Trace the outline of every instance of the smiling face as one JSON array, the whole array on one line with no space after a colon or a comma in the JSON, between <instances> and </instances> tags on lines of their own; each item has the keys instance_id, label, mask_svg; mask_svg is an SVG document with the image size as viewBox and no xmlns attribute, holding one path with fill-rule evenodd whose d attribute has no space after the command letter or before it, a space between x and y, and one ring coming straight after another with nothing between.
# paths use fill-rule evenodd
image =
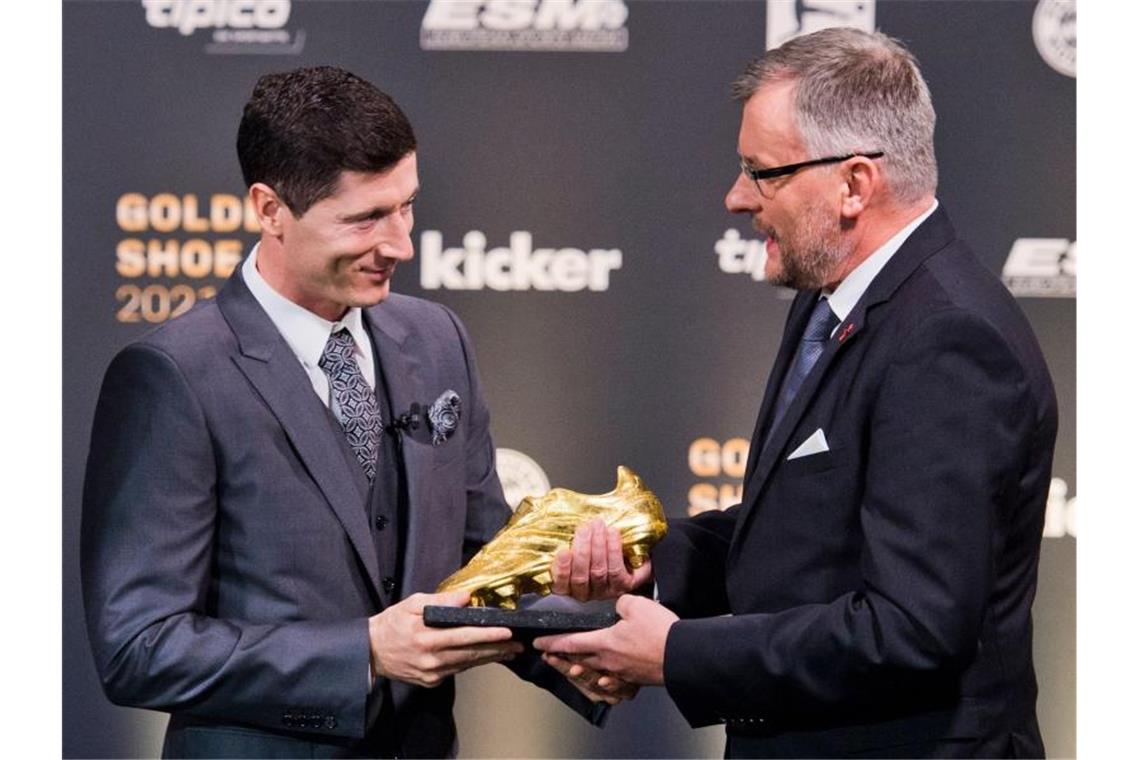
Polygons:
<instances>
[{"instance_id":1,"label":"smiling face","mask_svg":"<svg viewBox=\"0 0 1140 760\"><path fill-rule=\"evenodd\" d=\"M750 214L754 229L767 235L765 277L770 283L805 290L816 289L832 283L836 271L852 251L852 245L842 236L840 211L843 183L833 166L816 166L803 169L793 174L765 181L763 195L753 180L741 172L724 200L731 212ZM808 154L794 121L794 82L782 81L766 84L758 89L744 105L738 141L738 153L753 168L771 168L818 158Z\"/></svg>"},{"instance_id":2,"label":"smiling face","mask_svg":"<svg viewBox=\"0 0 1140 760\"><path fill-rule=\"evenodd\" d=\"M416 157L413 151L386 170L374 173L342 171L335 193L317 202L297 218L265 184L250 189L263 226L263 239L258 255L258 271L275 290L295 303L332 322L338 319L351 307L371 307L386 298L397 263L410 260L415 255L410 235L413 225L413 203L419 188Z\"/></svg>"}]
</instances>

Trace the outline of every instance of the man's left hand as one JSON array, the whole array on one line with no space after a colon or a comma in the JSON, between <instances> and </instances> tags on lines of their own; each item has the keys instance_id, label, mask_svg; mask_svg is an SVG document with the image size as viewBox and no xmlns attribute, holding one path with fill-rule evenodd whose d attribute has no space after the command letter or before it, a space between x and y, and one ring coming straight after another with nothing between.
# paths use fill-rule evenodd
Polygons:
<instances>
[{"instance_id":1,"label":"man's left hand","mask_svg":"<svg viewBox=\"0 0 1140 760\"><path fill-rule=\"evenodd\" d=\"M674 613L657 603L640 596L624 595L617 600L616 611L622 619L611 627L595 631L541 637L534 640L535 648L597 672L611 674L627 684L660 685L664 683L663 665L666 641L670 627L679 618Z\"/></svg>"},{"instance_id":2,"label":"man's left hand","mask_svg":"<svg viewBox=\"0 0 1140 760\"><path fill-rule=\"evenodd\" d=\"M564 675L570 683L592 702L603 702L612 705L631 699L636 695L640 687L634 684L628 684L611 674L604 674L589 669L581 664L550 653L544 653L541 658L549 665Z\"/></svg>"}]
</instances>

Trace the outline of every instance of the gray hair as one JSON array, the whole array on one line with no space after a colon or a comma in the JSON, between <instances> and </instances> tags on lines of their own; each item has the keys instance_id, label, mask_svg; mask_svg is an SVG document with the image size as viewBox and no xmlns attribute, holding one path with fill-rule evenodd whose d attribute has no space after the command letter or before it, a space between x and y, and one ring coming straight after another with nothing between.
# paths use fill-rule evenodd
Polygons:
<instances>
[{"instance_id":1,"label":"gray hair","mask_svg":"<svg viewBox=\"0 0 1140 760\"><path fill-rule=\"evenodd\" d=\"M870 33L838 26L795 38L750 63L733 85L733 97L740 102L747 101L762 85L790 80L796 84L794 97L795 121L811 158L879 150L885 154L881 160L889 189L898 203L912 203L937 189L937 170L933 142L935 115L929 91L914 56L898 41L880 33Z\"/></svg>"}]
</instances>

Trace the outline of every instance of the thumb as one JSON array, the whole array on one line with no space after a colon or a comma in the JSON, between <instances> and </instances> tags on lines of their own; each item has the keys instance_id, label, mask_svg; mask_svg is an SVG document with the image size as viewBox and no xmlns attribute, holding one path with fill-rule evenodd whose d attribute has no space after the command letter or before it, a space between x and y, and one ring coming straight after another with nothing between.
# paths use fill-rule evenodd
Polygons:
<instances>
[{"instance_id":1,"label":"thumb","mask_svg":"<svg viewBox=\"0 0 1140 760\"><path fill-rule=\"evenodd\" d=\"M637 607L644 599L636 595L628 594L624 594L618 598L615 607L615 611L622 620L626 619L634 615Z\"/></svg>"},{"instance_id":2,"label":"thumb","mask_svg":"<svg viewBox=\"0 0 1140 760\"><path fill-rule=\"evenodd\" d=\"M647 559L644 564L632 571L631 578L631 587L635 589L640 587L651 580L653 576L652 566L651 561Z\"/></svg>"}]
</instances>

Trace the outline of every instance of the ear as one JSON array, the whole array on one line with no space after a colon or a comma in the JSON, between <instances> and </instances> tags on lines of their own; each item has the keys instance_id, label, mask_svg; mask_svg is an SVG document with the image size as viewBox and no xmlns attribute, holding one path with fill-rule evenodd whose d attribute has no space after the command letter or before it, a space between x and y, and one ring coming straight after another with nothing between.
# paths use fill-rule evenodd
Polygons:
<instances>
[{"instance_id":1,"label":"ear","mask_svg":"<svg viewBox=\"0 0 1140 760\"><path fill-rule=\"evenodd\" d=\"M842 169L844 182L842 202L840 212L845 219L854 220L868 208L882 181L881 169L873 160L863 157L856 157L846 161Z\"/></svg>"},{"instance_id":2,"label":"ear","mask_svg":"<svg viewBox=\"0 0 1140 760\"><path fill-rule=\"evenodd\" d=\"M292 213L286 204L280 198L274 189L263 183L258 182L250 186L249 193L251 204L259 222L263 232L275 237L280 237L283 233L283 217L287 214L292 218Z\"/></svg>"}]
</instances>

